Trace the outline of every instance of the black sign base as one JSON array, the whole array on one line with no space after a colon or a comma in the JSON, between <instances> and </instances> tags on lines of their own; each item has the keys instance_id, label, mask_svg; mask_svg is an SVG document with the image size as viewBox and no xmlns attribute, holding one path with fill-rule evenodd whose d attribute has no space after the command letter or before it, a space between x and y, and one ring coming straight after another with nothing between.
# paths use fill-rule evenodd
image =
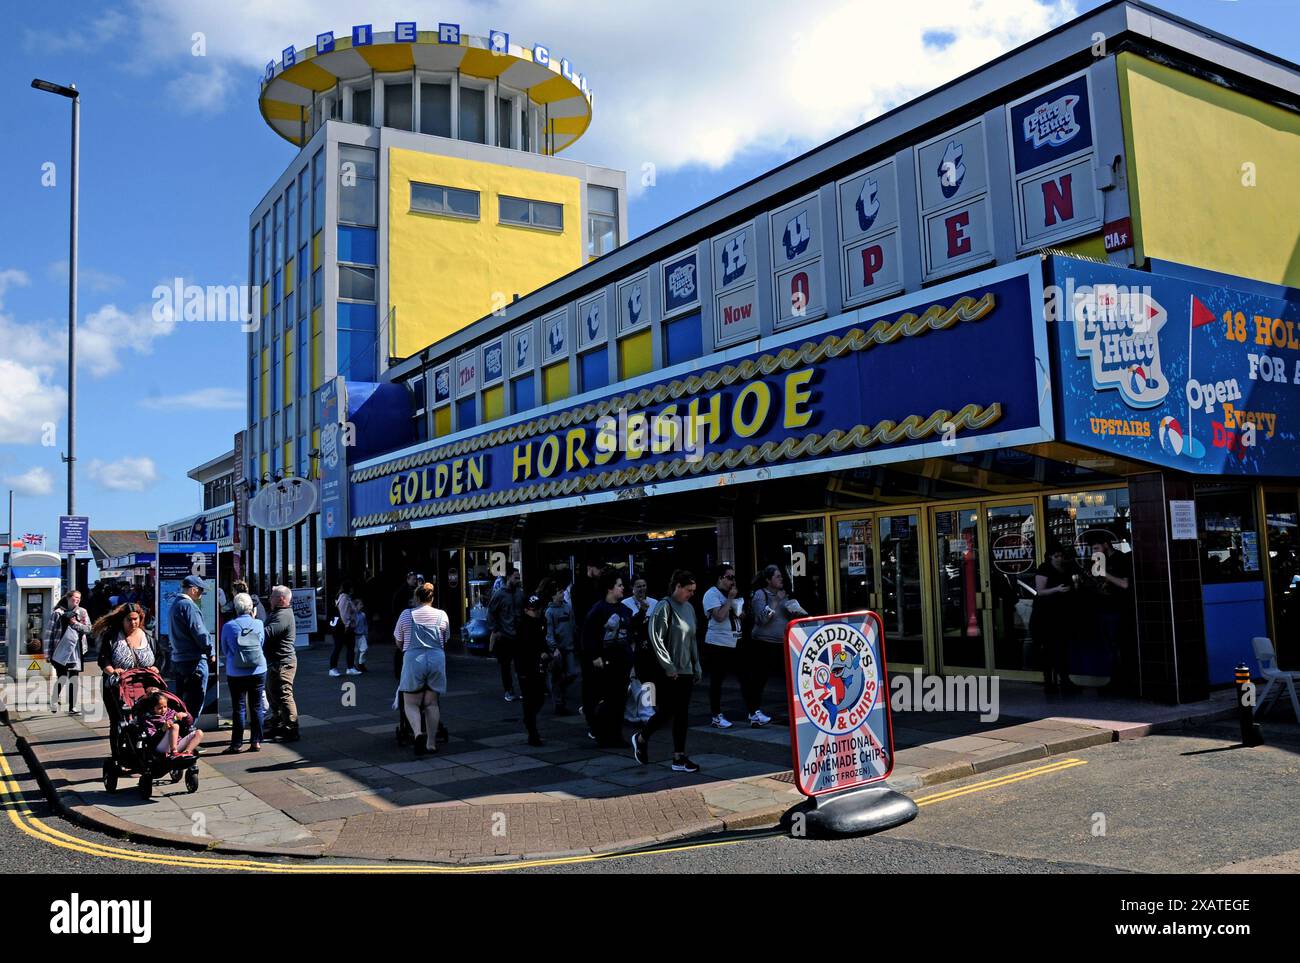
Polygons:
<instances>
[{"instance_id":1,"label":"black sign base","mask_svg":"<svg viewBox=\"0 0 1300 963\"><path fill-rule=\"evenodd\" d=\"M919 812L914 800L882 784L868 786L813 798L795 810L790 820L792 829L797 826L798 814L802 814L806 835L812 838L843 838L867 835L896 827L914 819Z\"/></svg>"}]
</instances>

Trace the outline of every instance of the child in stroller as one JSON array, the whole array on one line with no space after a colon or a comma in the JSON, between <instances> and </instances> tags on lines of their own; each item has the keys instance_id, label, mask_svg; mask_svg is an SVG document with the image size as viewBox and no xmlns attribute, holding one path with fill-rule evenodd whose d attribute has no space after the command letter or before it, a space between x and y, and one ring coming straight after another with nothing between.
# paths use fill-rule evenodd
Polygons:
<instances>
[{"instance_id":1,"label":"child in stroller","mask_svg":"<svg viewBox=\"0 0 1300 963\"><path fill-rule=\"evenodd\" d=\"M181 699L167 690L159 673L153 667L122 672L116 685L120 724L112 727L110 738L111 756L103 763L103 779L109 793L116 791L119 778L124 775L139 775L138 787L142 798L150 799L154 782L169 774L174 784L184 778L187 792L196 792L198 788L197 759L195 753L202 736Z\"/></svg>"}]
</instances>

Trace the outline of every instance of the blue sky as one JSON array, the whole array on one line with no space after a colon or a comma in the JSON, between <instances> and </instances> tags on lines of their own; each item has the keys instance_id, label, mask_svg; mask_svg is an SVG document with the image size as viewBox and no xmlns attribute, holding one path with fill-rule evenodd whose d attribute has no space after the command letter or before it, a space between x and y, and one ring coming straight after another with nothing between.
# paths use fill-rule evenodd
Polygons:
<instances>
[{"instance_id":1,"label":"blue sky","mask_svg":"<svg viewBox=\"0 0 1300 963\"><path fill-rule=\"evenodd\" d=\"M9 114L0 167L8 187L0 246L0 496L15 487L15 530L54 533L65 502L66 272L69 102L29 88L33 76L74 83L83 91L78 419L78 510L97 528L149 528L200 509L200 490L185 471L229 448L243 418L244 344L236 322L157 322L151 313L153 288L179 277L201 285L244 283L247 216L295 150L264 126L256 107L260 66L286 46L304 47L321 30L404 19L458 21L468 34L508 28L515 42L545 42L586 70L595 91L594 127L566 155L627 170L633 186L652 164L655 184L635 191L629 209L633 237L795 155L973 67L1099 3L1082 0L923 0L878 20L870 3L812 0L797 9L776 0L747 3L742 21L731 4L706 7L686 0L631 0L621 4L446 2L435 6L386 1L131 0L111 7L89 1L27 6L9 19L10 43L3 69ZM1164 9L1293 61L1300 61L1300 4L1290 0L1165 0ZM872 57L844 56L844 43L866 44ZM203 34L203 57L195 56L195 33Z\"/></svg>"}]
</instances>

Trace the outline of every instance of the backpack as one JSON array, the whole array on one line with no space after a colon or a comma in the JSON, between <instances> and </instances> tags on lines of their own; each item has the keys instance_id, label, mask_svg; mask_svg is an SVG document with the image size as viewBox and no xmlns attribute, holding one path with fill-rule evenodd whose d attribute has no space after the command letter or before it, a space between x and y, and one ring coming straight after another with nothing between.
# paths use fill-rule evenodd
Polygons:
<instances>
[{"instance_id":1,"label":"backpack","mask_svg":"<svg viewBox=\"0 0 1300 963\"><path fill-rule=\"evenodd\" d=\"M237 664L242 668L255 668L263 663L263 657L261 643L251 628L241 627L237 645L236 654Z\"/></svg>"}]
</instances>

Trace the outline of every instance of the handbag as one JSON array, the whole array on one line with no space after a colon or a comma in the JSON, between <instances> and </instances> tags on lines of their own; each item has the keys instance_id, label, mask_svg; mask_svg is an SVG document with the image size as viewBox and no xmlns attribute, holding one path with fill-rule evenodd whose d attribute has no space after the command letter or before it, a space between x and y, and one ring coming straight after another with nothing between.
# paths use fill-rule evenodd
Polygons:
<instances>
[{"instance_id":1,"label":"handbag","mask_svg":"<svg viewBox=\"0 0 1300 963\"><path fill-rule=\"evenodd\" d=\"M262 664L263 658L261 645L251 628L241 628L236 651L237 661L241 668L254 668Z\"/></svg>"}]
</instances>

